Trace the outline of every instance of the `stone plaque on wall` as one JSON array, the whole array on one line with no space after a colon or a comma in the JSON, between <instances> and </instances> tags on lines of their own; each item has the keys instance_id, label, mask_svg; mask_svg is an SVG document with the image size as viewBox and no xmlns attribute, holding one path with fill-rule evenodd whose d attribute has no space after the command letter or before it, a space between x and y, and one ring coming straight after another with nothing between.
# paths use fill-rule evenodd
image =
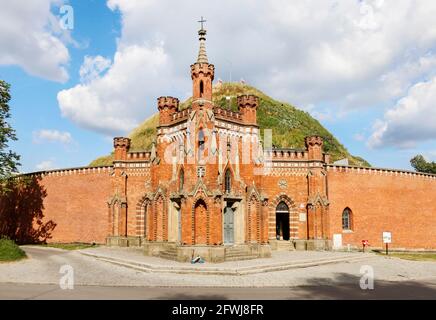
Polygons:
<instances>
[{"instance_id":1,"label":"stone plaque on wall","mask_svg":"<svg viewBox=\"0 0 436 320\"><path fill-rule=\"evenodd\" d=\"M278 184L279 188L284 189L286 189L288 185L286 180L282 179L278 181Z\"/></svg>"},{"instance_id":2,"label":"stone plaque on wall","mask_svg":"<svg viewBox=\"0 0 436 320\"><path fill-rule=\"evenodd\" d=\"M305 222L306 220L306 213L300 213L299 216L299 221L301 222Z\"/></svg>"}]
</instances>

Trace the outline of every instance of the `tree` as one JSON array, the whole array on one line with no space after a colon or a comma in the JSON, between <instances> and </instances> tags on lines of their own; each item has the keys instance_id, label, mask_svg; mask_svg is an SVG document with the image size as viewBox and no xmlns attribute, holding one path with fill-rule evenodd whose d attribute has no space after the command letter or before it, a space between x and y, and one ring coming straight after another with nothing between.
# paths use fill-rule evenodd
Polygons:
<instances>
[{"instance_id":1,"label":"tree","mask_svg":"<svg viewBox=\"0 0 436 320\"><path fill-rule=\"evenodd\" d=\"M20 158L17 154L8 149L9 147L8 143L11 141L17 140L15 133L15 131L8 122L8 120L10 117L10 111L9 102L11 98L9 91L10 89L10 85L4 81L0 79L0 179L5 179L11 176L12 174L17 172L17 168L20 164L18 162Z\"/></svg>"},{"instance_id":2,"label":"tree","mask_svg":"<svg viewBox=\"0 0 436 320\"><path fill-rule=\"evenodd\" d=\"M9 149L9 142L17 140L14 130L8 122L10 118L10 111L9 102L11 98L9 91L11 86L4 81L0 80L0 239L5 236L20 244L37 243L45 242L51 238L51 233L57 225L53 221L43 222L44 214L43 216L44 208L43 203L47 193L44 187L40 184L41 177L33 175L13 175L18 172L19 160L19 156Z\"/></svg>"},{"instance_id":3,"label":"tree","mask_svg":"<svg viewBox=\"0 0 436 320\"><path fill-rule=\"evenodd\" d=\"M418 155L416 156L410 160L410 162L412 166L416 171L426 173L431 173L436 174L436 162L427 162L423 156L422 155Z\"/></svg>"}]
</instances>

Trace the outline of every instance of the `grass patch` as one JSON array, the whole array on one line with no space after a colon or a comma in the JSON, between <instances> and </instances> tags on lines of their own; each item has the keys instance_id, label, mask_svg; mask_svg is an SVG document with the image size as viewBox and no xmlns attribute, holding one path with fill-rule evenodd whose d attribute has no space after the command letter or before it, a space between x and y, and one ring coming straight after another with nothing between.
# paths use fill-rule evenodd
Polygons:
<instances>
[{"instance_id":1,"label":"grass patch","mask_svg":"<svg viewBox=\"0 0 436 320\"><path fill-rule=\"evenodd\" d=\"M84 249L97 247L97 245L95 244L75 243L68 243L64 244L58 243L52 243L48 244L44 244L43 246L61 249L66 250L79 250Z\"/></svg>"},{"instance_id":2,"label":"grass patch","mask_svg":"<svg viewBox=\"0 0 436 320\"><path fill-rule=\"evenodd\" d=\"M418 261L431 261L436 262L436 253L424 253L416 252L418 253L410 252L390 252L388 256L393 257L399 258L407 260ZM380 255L382 255L386 256L387 255L383 252L376 252Z\"/></svg>"},{"instance_id":3,"label":"grass patch","mask_svg":"<svg viewBox=\"0 0 436 320\"><path fill-rule=\"evenodd\" d=\"M17 261L22 259L26 257L26 255L24 251L13 241L6 238L1 238L0 241L0 262L4 262Z\"/></svg>"},{"instance_id":4,"label":"grass patch","mask_svg":"<svg viewBox=\"0 0 436 320\"><path fill-rule=\"evenodd\" d=\"M436 262L436 253L391 253L388 255L395 257L407 260L420 261L431 261Z\"/></svg>"}]
</instances>

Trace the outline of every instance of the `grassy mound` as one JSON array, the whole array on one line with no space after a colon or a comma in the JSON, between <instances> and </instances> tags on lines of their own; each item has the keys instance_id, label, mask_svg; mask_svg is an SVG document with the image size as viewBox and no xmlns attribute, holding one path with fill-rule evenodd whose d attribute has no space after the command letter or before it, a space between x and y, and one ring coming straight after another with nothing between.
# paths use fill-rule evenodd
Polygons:
<instances>
[{"instance_id":1,"label":"grassy mound","mask_svg":"<svg viewBox=\"0 0 436 320\"><path fill-rule=\"evenodd\" d=\"M213 91L213 101L215 105L232 110L237 111L237 96L244 94L253 94L259 96L260 102L257 118L260 129L273 129L273 145L278 148L289 148L302 149L305 147L304 142L304 137L312 135L320 135L324 140L324 149L331 155L332 161L348 158L350 165L367 166L371 166L368 162L359 157L351 155L345 147L326 129L315 119L308 113L298 109L293 105L275 100L265 94L259 90L248 85L237 83L224 83L219 86L214 86ZM132 140L131 151L149 150L156 135L156 129L159 120L158 113L144 121L144 122L129 135ZM93 166L112 165L113 154L95 160L89 165ZM180 105L181 109L188 108L193 100L189 99ZM230 96L230 100L226 99Z\"/></svg>"},{"instance_id":2,"label":"grassy mound","mask_svg":"<svg viewBox=\"0 0 436 320\"><path fill-rule=\"evenodd\" d=\"M0 241L0 262L4 262L13 261L19 260L25 258L26 256L25 252L13 241L6 238L1 238Z\"/></svg>"}]
</instances>

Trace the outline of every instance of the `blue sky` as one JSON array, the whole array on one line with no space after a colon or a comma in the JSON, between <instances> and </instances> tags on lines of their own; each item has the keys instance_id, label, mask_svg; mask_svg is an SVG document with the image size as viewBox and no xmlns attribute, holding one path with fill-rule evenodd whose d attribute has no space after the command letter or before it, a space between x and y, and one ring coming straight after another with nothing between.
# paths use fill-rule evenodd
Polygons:
<instances>
[{"instance_id":1,"label":"blue sky","mask_svg":"<svg viewBox=\"0 0 436 320\"><path fill-rule=\"evenodd\" d=\"M57 93L61 90L72 86L79 81L79 70L85 55L94 55L113 56L116 50L116 40L120 32L120 14L110 10L104 1L95 0L93 1L78 1L70 2L74 9L75 27L72 31L72 36L78 44L68 46L71 57L68 67L70 78L67 82L63 83L47 80L27 74L18 66L0 66L0 78L10 83L12 87L11 92L12 123L18 136L18 141L10 146L21 155L22 171L28 172L38 170L38 165L46 165L50 168L64 168L84 166L97 157L111 152L112 144L109 138L89 130L84 130L60 114L57 98ZM57 141L43 140L35 141L34 133L45 129L71 133L73 142L67 144ZM51 11L55 14L59 11L59 6L53 6Z\"/></svg>"},{"instance_id":2,"label":"blue sky","mask_svg":"<svg viewBox=\"0 0 436 320\"><path fill-rule=\"evenodd\" d=\"M111 152L113 136L126 134L134 127L156 111L155 100L160 95L172 95L185 99L190 93L189 65L195 60L198 47L196 33L199 16L204 15L207 20L208 35L207 48L210 61L216 65L217 79L238 81L242 79L275 98L292 103L311 113L346 146L351 153L366 158L373 166L410 169L409 159L419 152L432 160L436 159L436 55L436 24L434 20L436 5L430 2L376 0L339 2L335 1L219 1L203 1L201 8L196 1L114 0L71 1L57 0L34 0L31 4L24 0L4 3L0 15L0 77L12 85L12 122L20 139L11 145L22 157L22 172L47 169L85 166L94 158ZM74 10L74 28L70 30L59 29L60 7L70 5Z\"/></svg>"}]
</instances>

